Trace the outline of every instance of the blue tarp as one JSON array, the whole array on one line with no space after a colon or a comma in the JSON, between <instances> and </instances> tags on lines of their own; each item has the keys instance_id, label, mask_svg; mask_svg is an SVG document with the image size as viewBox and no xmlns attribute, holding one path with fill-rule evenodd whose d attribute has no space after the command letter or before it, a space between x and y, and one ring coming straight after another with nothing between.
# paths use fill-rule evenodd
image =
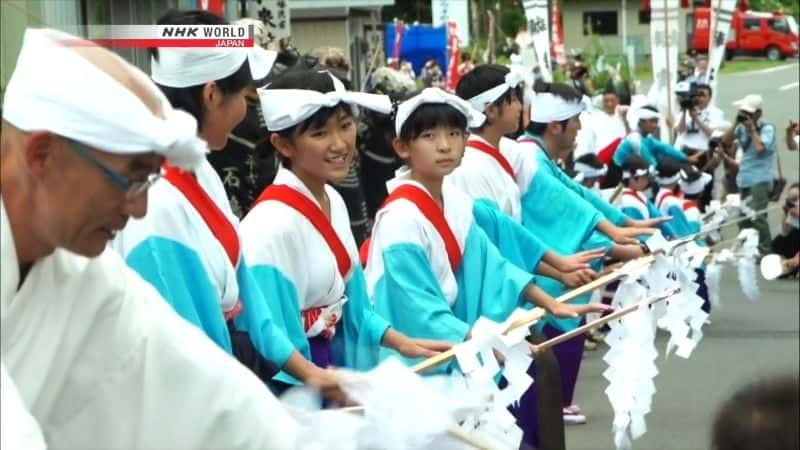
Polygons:
<instances>
[{"instance_id":1,"label":"blue tarp","mask_svg":"<svg viewBox=\"0 0 800 450\"><path fill-rule=\"evenodd\" d=\"M447 69L447 31L446 26L434 27L427 25L405 25L402 42L400 58L411 62L415 73L419 75L426 61L430 58L435 58L444 74ZM395 25L387 22L384 26L384 33L385 50L387 57L392 57L393 53L395 37Z\"/></svg>"}]
</instances>

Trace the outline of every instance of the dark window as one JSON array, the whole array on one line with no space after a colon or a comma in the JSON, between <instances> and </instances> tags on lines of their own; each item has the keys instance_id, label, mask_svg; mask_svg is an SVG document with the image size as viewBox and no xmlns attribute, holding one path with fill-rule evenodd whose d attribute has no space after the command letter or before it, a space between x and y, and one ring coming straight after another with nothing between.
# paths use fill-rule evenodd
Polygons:
<instances>
[{"instance_id":1,"label":"dark window","mask_svg":"<svg viewBox=\"0 0 800 450\"><path fill-rule=\"evenodd\" d=\"M584 35L594 34L601 35L618 35L617 12L615 11L601 11L599 12L583 12L583 19Z\"/></svg>"},{"instance_id":2,"label":"dark window","mask_svg":"<svg viewBox=\"0 0 800 450\"><path fill-rule=\"evenodd\" d=\"M789 26L788 22L784 19L772 19L772 18L767 21L769 27L775 31L780 33L787 34L789 33Z\"/></svg>"},{"instance_id":3,"label":"dark window","mask_svg":"<svg viewBox=\"0 0 800 450\"><path fill-rule=\"evenodd\" d=\"M649 24L651 21L651 12L648 8L648 10L640 9L639 12L638 16L638 20L639 24Z\"/></svg>"},{"instance_id":4,"label":"dark window","mask_svg":"<svg viewBox=\"0 0 800 450\"><path fill-rule=\"evenodd\" d=\"M744 20L744 26L745 30L750 31L759 31L760 29L760 19L758 18L747 18L745 19Z\"/></svg>"}]
</instances>

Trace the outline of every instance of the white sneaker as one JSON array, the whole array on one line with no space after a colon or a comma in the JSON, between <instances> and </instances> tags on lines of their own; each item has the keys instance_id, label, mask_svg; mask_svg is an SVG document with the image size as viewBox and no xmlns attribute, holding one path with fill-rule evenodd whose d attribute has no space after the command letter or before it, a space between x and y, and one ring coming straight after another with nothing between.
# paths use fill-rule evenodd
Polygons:
<instances>
[{"instance_id":1,"label":"white sneaker","mask_svg":"<svg viewBox=\"0 0 800 450\"><path fill-rule=\"evenodd\" d=\"M586 416L581 413L579 407L578 409L576 405L572 405L569 407L562 408L563 418L565 425L569 425L586 424L587 420Z\"/></svg>"}]
</instances>

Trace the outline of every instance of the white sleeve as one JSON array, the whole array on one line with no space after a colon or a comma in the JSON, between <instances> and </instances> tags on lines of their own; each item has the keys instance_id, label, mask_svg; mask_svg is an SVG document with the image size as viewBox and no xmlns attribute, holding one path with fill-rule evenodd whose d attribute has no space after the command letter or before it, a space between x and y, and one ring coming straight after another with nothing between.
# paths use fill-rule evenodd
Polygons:
<instances>
[{"instance_id":1,"label":"white sleeve","mask_svg":"<svg viewBox=\"0 0 800 450\"><path fill-rule=\"evenodd\" d=\"M39 425L26 408L20 396L15 383L8 374L4 364L0 363L0 405L0 427L2 431L0 435L0 447L4 450L43 450L47 448Z\"/></svg>"},{"instance_id":2,"label":"white sleeve","mask_svg":"<svg viewBox=\"0 0 800 450\"><path fill-rule=\"evenodd\" d=\"M79 359L71 367L73 386L91 384L91 397L68 417L48 428L48 442L69 443L61 447L84 448L199 449L203 448L246 449L289 449L295 446L299 426L263 383L246 368L212 342L198 329L177 315L155 289L126 267L116 268L121 261L111 261L107 251L102 257L102 264L118 289L109 288L98 314L83 318L90 322Z\"/></svg>"}]
</instances>

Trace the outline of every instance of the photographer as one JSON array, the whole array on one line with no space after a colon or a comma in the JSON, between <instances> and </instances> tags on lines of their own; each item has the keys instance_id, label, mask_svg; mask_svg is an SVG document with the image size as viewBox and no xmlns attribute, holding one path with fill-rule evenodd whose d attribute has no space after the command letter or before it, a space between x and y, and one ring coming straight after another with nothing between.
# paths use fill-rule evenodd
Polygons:
<instances>
[{"instance_id":1,"label":"photographer","mask_svg":"<svg viewBox=\"0 0 800 450\"><path fill-rule=\"evenodd\" d=\"M785 275L781 277L786 277L797 276L800 271L800 184L794 183L789 187L783 208L783 218L780 232L772 242L772 252L779 254L784 258Z\"/></svg>"},{"instance_id":2,"label":"photographer","mask_svg":"<svg viewBox=\"0 0 800 450\"><path fill-rule=\"evenodd\" d=\"M751 94L733 103L738 109L734 127L730 127L723 136L723 143L728 145L735 139L741 148L742 156L736 181L741 193L743 200L749 198L749 207L757 211L765 209L768 204L773 182L773 170L775 151L775 126L762 120L762 99L760 95ZM759 250L762 255L769 253L771 237L766 213L758 214L753 221L742 222L740 228L755 228L759 234Z\"/></svg>"},{"instance_id":3,"label":"photographer","mask_svg":"<svg viewBox=\"0 0 800 450\"><path fill-rule=\"evenodd\" d=\"M800 146L800 124L794 121L790 121L786 129L786 145L789 151L797 151Z\"/></svg>"},{"instance_id":4,"label":"photographer","mask_svg":"<svg viewBox=\"0 0 800 450\"><path fill-rule=\"evenodd\" d=\"M674 130L677 135L675 146L680 149L688 156L697 155L696 166L700 169L712 175L719 163L720 156L710 151L710 139L715 130L725 128L724 114L720 109L711 104L712 92L711 87L705 84L679 83L676 88L676 92L681 109ZM709 203L712 197L713 183L709 183L698 201L701 210L705 210L705 206Z\"/></svg>"}]
</instances>

